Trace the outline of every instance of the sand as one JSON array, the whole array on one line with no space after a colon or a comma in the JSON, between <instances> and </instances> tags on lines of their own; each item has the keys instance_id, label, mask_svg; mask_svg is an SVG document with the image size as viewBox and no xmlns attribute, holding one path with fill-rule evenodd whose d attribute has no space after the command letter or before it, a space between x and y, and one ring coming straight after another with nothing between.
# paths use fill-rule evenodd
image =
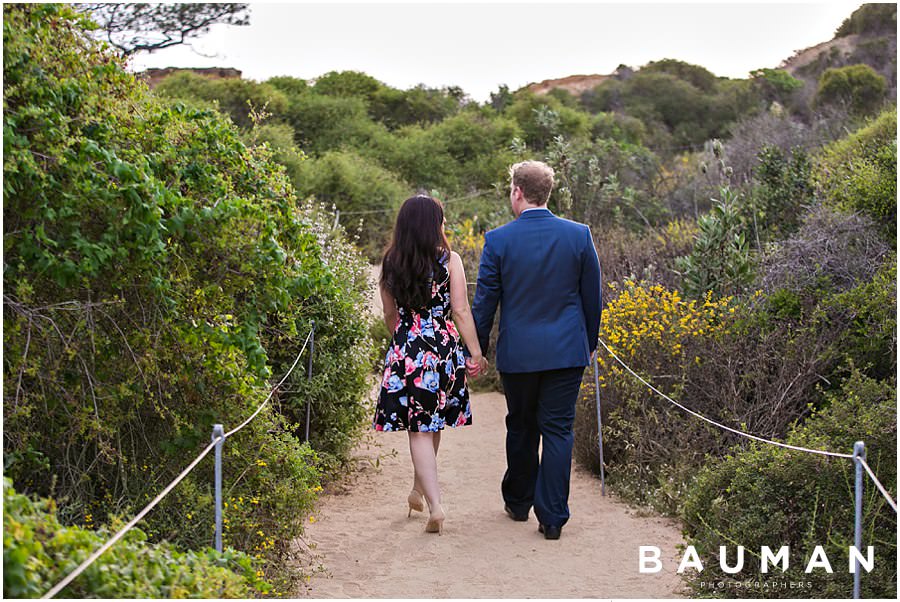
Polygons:
<instances>
[{"instance_id":1,"label":"sand","mask_svg":"<svg viewBox=\"0 0 900 602\"><path fill-rule=\"evenodd\" d=\"M413 480L406 433L369 433L354 451L358 470L327 488L299 546L305 550L306 570L314 573L295 596L322 598L345 597L398 598L667 598L687 596L676 570L680 555L676 546L683 542L677 522L629 507L609 493L602 498L599 479L575 465L570 496L571 517L559 541L547 541L539 534L533 512L527 522L512 522L503 511L500 483L505 468L504 441L505 400L501 394L485 393L472 396L474 425L444 431L438 464L447 517L442 535L424 533L426 514L415 512L408 519L406 499ZM638 546L652 544L662 550L663 571L655 574L638 573Z\"/></svg>"}]
</instances>

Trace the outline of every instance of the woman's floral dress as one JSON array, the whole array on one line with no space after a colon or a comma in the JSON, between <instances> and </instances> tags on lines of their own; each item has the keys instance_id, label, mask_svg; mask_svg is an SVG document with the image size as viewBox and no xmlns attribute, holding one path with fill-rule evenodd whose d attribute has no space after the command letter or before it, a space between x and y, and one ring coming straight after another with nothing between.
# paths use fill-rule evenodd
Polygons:
<instances>
[{"instance_id":1,"label":"woman's floral dress","mask_svg":"<svg viewBox=\"0 0 900 602\"><path fill-rule=\"evenodd\" d=\"M399 307L399 319L386 355L381 389L373 422L374 429L381 431L409 430L414 431L440 431L446 426L452 427L470 425L472 420L464 361L469 355L451 318L448 260L448 252L436 263L432 281L431 300L426 308L418 312Z\"/></svg>"}]
</instances>

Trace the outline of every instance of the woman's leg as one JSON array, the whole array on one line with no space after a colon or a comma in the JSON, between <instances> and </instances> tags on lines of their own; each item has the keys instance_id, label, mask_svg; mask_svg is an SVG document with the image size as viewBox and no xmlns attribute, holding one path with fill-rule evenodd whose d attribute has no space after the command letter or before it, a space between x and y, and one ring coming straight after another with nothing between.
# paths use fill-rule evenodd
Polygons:
<instances>
[{"instance_id":1,"label":"woman's leg","mask_svg":"<svg viewBox=\"0 0 900 602\"><path fill-rule=\"evenodd\" d=\"M415 481L424 495L432 514L439 512L441 497L437 475L436 448L435 433L427 432L409 432L410 451L415 474Z\"/></svg>"},{"instance_id":2,"label":"woman's leg","mask_svg":"<svg viewBox=\"0 0 900 602\"><path fill-rule=\"evenodd\" d=\"M433 433L433 446L435 458L437 457L441 439L441 435L442 431L438 431ZM418 474L414 471L414 479L413 490L414 490L424 495L424 489L422 483L420 482Z\"/></svg>"}]
</instances>

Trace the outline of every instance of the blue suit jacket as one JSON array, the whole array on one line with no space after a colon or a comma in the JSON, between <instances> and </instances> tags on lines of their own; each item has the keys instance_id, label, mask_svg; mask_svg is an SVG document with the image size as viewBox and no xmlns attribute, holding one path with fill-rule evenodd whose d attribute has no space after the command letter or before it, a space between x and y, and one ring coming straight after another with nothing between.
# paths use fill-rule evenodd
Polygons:
<instances>
[{"instance_id":1,"label":"blue suit jacket","mask_svg":"<svg viewBox=\"0 0 900 602\"><path fill-rule=\"evenodd\" d=\"M587 366L597 345L601 311L601 276L598 258L588 226L557 217L548 210L541 208L523 212L518 219L486 233L473 305L473 313L480 344L486 354L496 308L500 305L500 321L496 357L498 372L518 373Z\"/></svg>"}]
</instances>

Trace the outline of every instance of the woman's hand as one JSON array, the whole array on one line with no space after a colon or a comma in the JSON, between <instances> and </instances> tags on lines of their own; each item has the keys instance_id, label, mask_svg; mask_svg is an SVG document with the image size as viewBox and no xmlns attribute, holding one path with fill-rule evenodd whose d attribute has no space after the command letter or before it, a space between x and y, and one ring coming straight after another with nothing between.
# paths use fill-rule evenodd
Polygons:
<instances>
[{"instance_id":1,"label":"woman's hand","mask_svg":"<svg viewBox=\"0 0 900 602\"><path fill-rule=\"evenodd\" d=\"M466 359L466 372L468 376L473 378L478 376L486 367L486 361L480 352L476 354L472 354L471 358Z\"/></svg>"}]
</instances>

